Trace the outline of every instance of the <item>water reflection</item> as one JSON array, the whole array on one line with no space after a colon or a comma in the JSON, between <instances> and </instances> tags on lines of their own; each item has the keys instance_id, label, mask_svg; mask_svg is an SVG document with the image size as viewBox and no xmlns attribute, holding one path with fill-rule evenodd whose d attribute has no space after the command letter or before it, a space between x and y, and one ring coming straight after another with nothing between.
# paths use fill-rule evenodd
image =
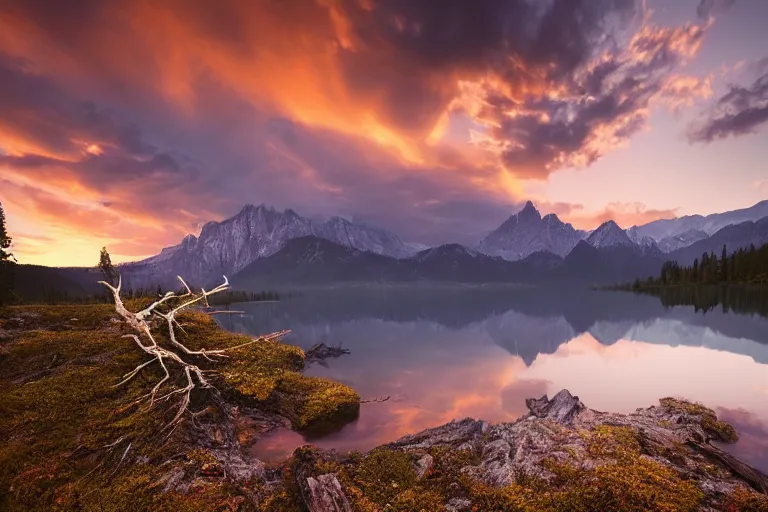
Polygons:
<instances>
[{"instance_id":1,"label":"water reflection","mask_svg":"<svg viewBox=\"0 0 768 512\"><path fill-rule=\"evenodd\" d=\"M341 451L364 450L416 431L469 416L494 422L511 421L527 411L523 399L568 388L593 409L626 412L654 404L662 396L683 396L722 410L742 434L742 441L728 449L756 466L768 471L768 345L768 319L714 311L701 315L686 307L664 308L656 298L625 293L499 289L451 291L401 290L340 291L318 295L308 294L271 305L236 305L248 314L218 318L230 329L254 334L286 328L293 330L287 341L307 348L316 343L340 344L351 353L328 361L328 367L311 366L307 373L341 380L355 388L363 398L391 395L389 402L362 405L360 418L337 433L311 442ZM254 449L263 458L279 457L304 441L294 433L277 433Z\"/></svg>"}]
</instances>

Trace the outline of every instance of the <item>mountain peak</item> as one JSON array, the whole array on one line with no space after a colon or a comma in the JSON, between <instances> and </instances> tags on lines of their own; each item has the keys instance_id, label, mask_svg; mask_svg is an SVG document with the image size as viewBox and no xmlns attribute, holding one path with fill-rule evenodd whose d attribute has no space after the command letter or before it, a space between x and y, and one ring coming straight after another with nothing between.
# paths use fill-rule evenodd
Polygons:
<instances>
[{"instance_id":1,"label":"mountain peak","mask_svg":"<svg viewBox=\"0 0 768 512\"><path fill-rule=\"evenodd\" d=\"M481 253L500 257L510 260L517 260L522 259L534 252L544 250L564 258L570 251L581 237L572 225L564 223L554 214L548 214L543 219L531 200L527 201L522 209L517 213L512 215L500 226L481 240L477 247Z\"/></svg>"},{"instance_id":2,"label":"mountain peak","mask_svg":"<svg viewBox=\"0 0 768 512\"><path fill-rule=\"evenodd\" d=\"M240 216L242 215L256 212L265 210L268 208L263 204L256 205L249 203L244 205L236 216Z\"/></svg>"},{"instance_id":3,"label":"mountain peak","mask_svg":"<svg viewBox=\"0 0 768 512\"><path fill-rule=\"evenodd\" d=\"M542 220L547 226L564 224L555 213L551 213L542 217Z\"/></svg>"},{"instance_id":4,"label":"mountain peak","mask_svg":"<svg viewBox=\"0 0 768 512\"><path fill-rule=\"evenodd\" d=\"M602 224L590 234L586 241L591 245L598 248L605 247L626 246L634 248L635 244L630 238L626 232L622 229L612 220L608 220Z\"/></svg>"},{"instance_id":5,"label":"mountain peak","mask_svg":"<svg viewBox=\"0 0 768 512\"><path fill-rule=\"evenodd\" d=\"M337 216L333 216L326 222L329 224L348 225L352 223L344 217Z\"/></svg>"},{"instance_id":6,"label":"mountain peak","mask_svg":"<svg viewBox=\"0 0 768 512\"><path fill-rule=\"evenodd\" d=\"M447 257L473 257L478 256L476 252L467 248L460 244L454 243L450 243L422 250L414 256L417 261L426 261L438 258Z\"/></svg>"},{"instance_id":7,"label":"mountain peak","mask_svg":"<svg viewBox=\"0 0 768 512\"><path fill-rule=\"evenodd\" d=\"M518 218L522 220L529 219L540 219L541 215L540 214L534 205L532 201L528 200L525 204L523 208L516 214Z\"/></svg>"}]
</instances>

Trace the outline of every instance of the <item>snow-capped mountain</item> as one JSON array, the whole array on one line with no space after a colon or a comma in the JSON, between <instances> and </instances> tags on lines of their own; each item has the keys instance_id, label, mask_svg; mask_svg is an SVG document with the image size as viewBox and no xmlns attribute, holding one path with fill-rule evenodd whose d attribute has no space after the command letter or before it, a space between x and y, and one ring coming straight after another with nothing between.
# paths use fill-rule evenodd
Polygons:
<instances>
[{"instance_id":1,"label":"snow-capped mountain","mask_svg":"<svg viewBox=\"0 0 768 512\"><path fill-rule=\"evenodd\" d=\"M209 222L204 225L199 236L189 235L178 245L164 249L157 255L138 262L121 265L120 270L129 286L135 288L157 284L171 285L176 275L182 275L191 282L197 284L207 284L225 275L232 275L242 269L255 260L275 254L288 240L311 235L332 241L340 245L396 258L412 256L417 251L406 245L395 235L385 230L352 222L336 217L324 222L313 221L298 214L290 209L281 212L265 206L246 205L237 215L220 222Z\"/></svg>"},{"instance_id":2,"label":"snow-capped mountain","mask_svg":"<svg viewBox=\"0 0 768 512\"><path fill-rule=\"evenodd\" d=\"M475 282L531 278L533 273L542 277L567 277L589 275L592 280L653 275L656 265L668 258L686 262L701 254L701 249L719 251L725 244L729 251L752 244L759 245L765 240L765 228L768 215L761 221L730 225L711 235L705 230L735 215L754 215L768 205L767 200L749 209L706 217L705 229L692 229L659 239L648 234L647 225L623 230L613 221L607 221L589 233L575 229L552 214L543 217L530 201L472 249L454 243L431 248L406 244L394 234L383 229L334 217L327 220L303 217L290 209L280 211L264 206L247 205L236 215L223 221L206 223L198 236L188 235L177 245L163 249L159 254L141 261L119 265L126 289L151 286L174 287L179 274L196 286L207 285L220 280L222 275L232 276L256 261L276 255L290 241L308 237L333 243L340 247L390 260L359 258L358 264L378 270L359 269L358 277L374 275L381 281L389 275L402 279L454 279ZM339 261L346 261L346 253L337 251L343 256ZM670 221L657 221L666 227Z\"/></svg>"},{"instance_id":3,"label":"snow-capped mountain","mask_svg":"<svg viewBox=\"0 0 768 512\"><path fill-rule=\"evenodd\" d=\"M688 246L676 250L667 255L668 259L675 260L684 265L689 265L693 263L694 259L700 257L705 252L709 253L713 252L718 255L725 245L728 255L741 248L749 248L751 244L758 248L768 242L768 216L755 222L748 221L724 227L713 235Z\"/></svg>"},{"instance_id":4,"label":"snow-capped mountain","mask_svg":"<svg viewBox=\"0 0 768 512\"><path fill-rule=\"evenodd\" d=\"M660 250L664 253L668 253L681 248L689 246L701 240L706 239L709 235L704 231L695 229L691 229L680 234L663 238L658 243Z\"/></svg>"},{"instance_id":5,"label":"snow-capped mountain","mask_svg":"<svg viewBox=\"0 0 768 512\"><path fill-rule=\"evenodd\" d=\"M586 238L586 242L596 248L617 247L631 247L635 248L639 245L632 241L626 232L613 221L609 220L601 225L596 229Z\"/></svg>"},{"instance_id":6,"label":"snow-capped mountain","mask_svg":"<svg viewBox=\"0 0 768 512\"><path fill-rule=\"evenodd\" d=\"M768 200L764 200L752 206L752 207L704 216L700 215L692 215L671 219L664 219L651 222L644 225L632 227L639 236L650 236L660 243L664 239L668 237L676 237L692 230L702 231L711 236L724 227L748 221L755 221L768 216Z\"/></svg>"},{"instance_id":7,"label":"snow-capped mountain","mask_svg":"<svg viewBox=\"0 0 768 512\"><path fill-rule=\"evenodd\" d=\"M401 239L389 231L376 227L352 222L339 217L333 217L324 223L312 223L312 235L335 242L341 245L396 258L408 258L417 252L417 248L404 244Z\"/></svg>"},{"instance_id":8,"label":"snow-capped mountain","mask_svg":"<svg viewBox=\"0 0 768 512\"><path fill-rule=\"evenodd\" d=\"M641 254L646 256L650 256L662 258L664 254L659 247L656 241L652 237L644 236L635 244L639 246Z\"/></svg>"},{"instance_id":9,"label":"snow-capped mountain","mask_svg":"<svg viewBox=\"0 0 768 512\"><path fill-rule=\"evenodd\" d=\"M490 255L499 256L510 261L514 261L522 259L537 251L547 251L562 257L568 254L583 236L583 232L574 229L572 225L561 221L554 213L542 217L531 201L528 201L522 210L508 218L503 224L483 238L477 246L479 252Z\"/></svg>"}]
</instances>

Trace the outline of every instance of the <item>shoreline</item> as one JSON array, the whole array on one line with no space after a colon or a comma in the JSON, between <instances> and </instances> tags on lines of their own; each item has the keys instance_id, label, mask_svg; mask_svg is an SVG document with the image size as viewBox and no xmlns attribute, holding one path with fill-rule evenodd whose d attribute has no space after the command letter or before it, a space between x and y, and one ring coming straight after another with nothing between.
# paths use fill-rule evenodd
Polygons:
<instances>
[{"instance_id":1,"label":"shoreline","mask_svg":"<svg viewBox=\"0 0 768 512\"><path fill-rule=\"evenodd\" d=\"M0 377L7 390L0 394L0 404L12 414L0 419L0 427L10 433L0 453L0 506L10 511L43 508L122 510L193 510L349 512L494 510L531 512L568 509L709 511L768 506L768 478L711 443L735 440L737 433L703 405L667 397L657 405L625 415L593 411L568 392L525 400L530 412L516 421L492 425L480 420L465 419L418 432L366 452L343 455L309 446L297 448L286 462L275 468L248 454L247 446L277 428L335 427L355 420L360 400L354 390L333 381L300 375L306 355L296 347L272 341L252 345L235 360L204 368L217 369L216 391L200 390L193 399L193 418L169 433L163 426L171 407L141 407L141 399L161 375L156 367L123 387L114 388L121 375L143 361L140 350L121 336L126 332L109 305L12 307L0 311ZM183 317L185 344L222 349L251 339L228 331L198 311ZM615 503L630 504L629 508L615 509Z\"/></svg>"}]
</instances>

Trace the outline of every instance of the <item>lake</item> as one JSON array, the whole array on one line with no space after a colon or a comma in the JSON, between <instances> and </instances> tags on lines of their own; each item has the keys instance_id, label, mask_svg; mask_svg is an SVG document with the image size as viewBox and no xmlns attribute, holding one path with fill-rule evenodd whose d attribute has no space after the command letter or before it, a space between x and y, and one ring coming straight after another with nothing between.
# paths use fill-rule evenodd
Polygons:
<instances>
[{"instance_id":1,"label":"lake","mask_svg":"<svg viewBox=\"0 0 768 512\"><path fill-rule=\"evenodd\" d=\"M307 367L306 374L336 379L356 389L364 400L390 396L387 402L362 404L359 419L336 432L318 439L306 439L294 432L280 430L259 441L252 451L262 460L275 461L306 442L340 451L364 451L411 433L468 416L494 422L512 421L526 413L525 398L553 395L565 387L592 409L626 413L656 404L665 395L703 402L736 427L742 440L726 450L768 473L768 319L760 316L737 314L716 309L704 313L689 306L665 307L657 297L621 292L511 288L420 288L384 287L307 291L276 303L243 303L230 306L245 315L218 315L218 320L228 329L255 335L290 328L286 341L306 349L315 344L340 345L351 353Z\"/></svg>"}]
</instances>

